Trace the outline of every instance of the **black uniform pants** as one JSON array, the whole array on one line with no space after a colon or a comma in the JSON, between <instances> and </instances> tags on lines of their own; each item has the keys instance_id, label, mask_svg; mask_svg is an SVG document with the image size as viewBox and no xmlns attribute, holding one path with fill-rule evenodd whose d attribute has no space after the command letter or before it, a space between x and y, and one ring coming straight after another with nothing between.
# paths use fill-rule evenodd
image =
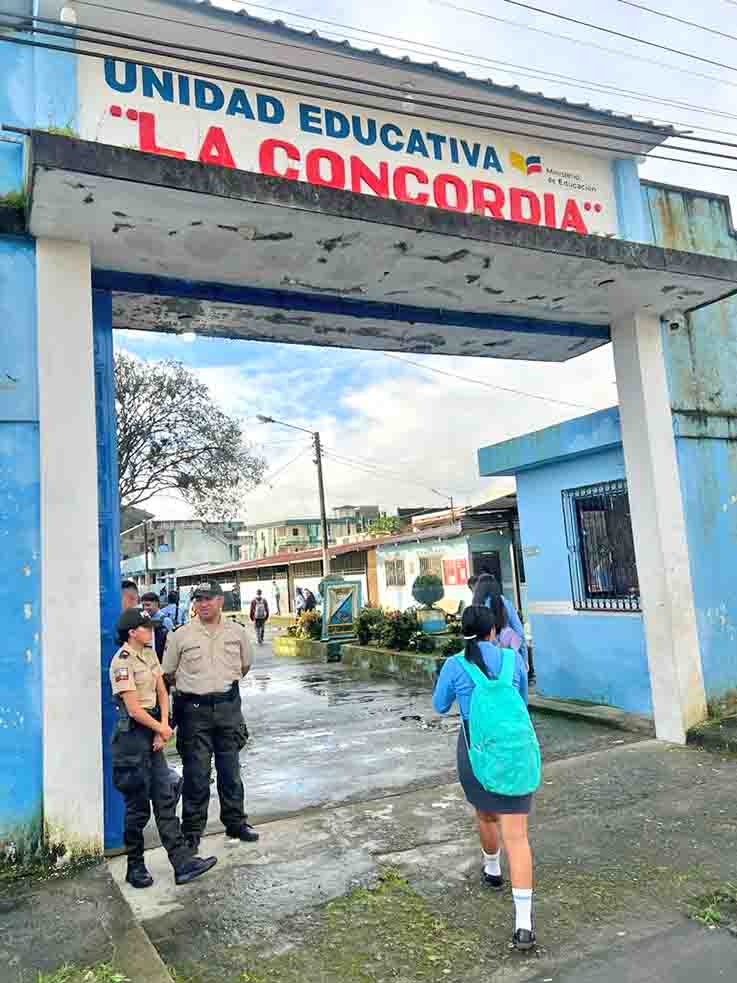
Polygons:
<instances>
[{"instance_id":1,"label":"black uniform pants","mask_svg":"<svg viewBox=\"0 0 737 983\"><path fill-rule=\"evenodd\" d=\"M112 744L113 783L125 798L124 842L127 848L129 866L144 862L144 829L150 818L152 805L159 836L173 866L177 868L192 855L186 844L176 812L176 790L163 751L152 751L153 732L129 720L123 726L130 729L115 729Z\"/></svg>"},{"instance_id":2,"label":"black uniform pants","mask_svg":"<svg viewBox=\"0 0 737 983\"><path fill-rule=\"evenodd\" d=\"M182 828L185 836L201 836L206 828L210 795L210 780L212 760L214 754L220 809L220 818L227 831L238 830L247 817L244 810L244 790L240 768L240 752L246 743L247 732L242 713L240 695L236 685L232 699L217 703L197 702L197 697L177 695L176 710L177 732L177 747L183 763Z\"/></svg>"}]
</instances>

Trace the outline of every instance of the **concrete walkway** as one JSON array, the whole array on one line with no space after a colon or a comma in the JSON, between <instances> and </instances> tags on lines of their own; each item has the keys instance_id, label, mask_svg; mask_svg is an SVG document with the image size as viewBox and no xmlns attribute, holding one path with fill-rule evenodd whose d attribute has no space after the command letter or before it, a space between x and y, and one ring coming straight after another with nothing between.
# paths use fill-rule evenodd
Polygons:
<instances>
[{"instance_id":1,"label":"concrete walkway","mask_svg":"<svg viewBox=\"0 0 737 983\"><path fill-rule=\"evenodd\" d=\"M242 686L243 706L251 737L242 754L242 771L247 790L247 807L254 823L303 813L307 809L350 802L455 780L455 745L458 729L458 714L441 719L432 711L429 689L385 678L370 678L338 664L315 664L296 658L272 656L269 633L266 645L257 648L256 664ZM594 723L572 721L541 713L535 718L543 753L549 760L638 739L637 735L620 733ZM210 832L220 831L218 799L213 785L208 828ZM153 824L149 829L149 844L157 843ZM178 757L169 758L174 769L182 770Z\"/></svg>"},{"instance_id":2,"label":"concrete walkway","mask_svg":"<svg viewBox=\"0 0 737 983\"><path fill-rule=\"evenodd\" d=\"M644 964L653 967L648 980L672 983L679 950L670 939L683 939L681 951L698 983L720 980L725 958L737 964L737 941L723 929L711 931L687 917L707 904L705 896L737 878L737 829L733 809L737 761L664 745L582 721L546 716L537 719L547 765L532 824L537 878L536 911L540 947L534 957L522 958L510 950L511 898L487 894L479 883L479 850L472 815L453 776L457 720L438 721L430 710L429 693L393 681L362 678L341 667L271 659L266 646L244 690L246 713L254 738L243 757L251 811L263 837L257 846L228 846L219 831L205 839L203 850L220 858L215 871L187 889L175 889L165 856L157 849L147 855L157 885L144 893L121 888L164 959L186 983L292 983L313 978L325 983L367 983L515 979L590 981L637 980ZM113 876L121 882L125 861L111 862Z\"/></svg>"}]
</instances>

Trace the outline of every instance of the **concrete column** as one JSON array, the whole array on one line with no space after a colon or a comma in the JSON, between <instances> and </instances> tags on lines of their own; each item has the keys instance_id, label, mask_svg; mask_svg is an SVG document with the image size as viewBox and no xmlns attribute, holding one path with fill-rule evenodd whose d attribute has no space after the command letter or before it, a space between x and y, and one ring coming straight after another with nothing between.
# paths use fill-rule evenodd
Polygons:
<instances>
[{"instance_id":1,"label":"concrete column","mask_svg":"<svg viewBox=\"0 0 737 983\"><path fill-rule=\"evenodd\" d=\"M36 242L37 268L37 308L41 485L44 753L44 820L47 846L65 848L68 855L103 850L103 777L101 743L100 607L99 582L97 462L90 253L88 244L41 239Z\"/></svg>"},{"instance_id":2,"label":"concrete column","mask_svg":"<svg viewBox=\"0 0 737 983\"><path fill-rule=\"evenodd\" d=\"M611 326L629 497L642 604L657 737L684 744L688 728L705 717L706 707L683 506L659 318L646 314L636 314Z\"/></svg>"}]
</instances>

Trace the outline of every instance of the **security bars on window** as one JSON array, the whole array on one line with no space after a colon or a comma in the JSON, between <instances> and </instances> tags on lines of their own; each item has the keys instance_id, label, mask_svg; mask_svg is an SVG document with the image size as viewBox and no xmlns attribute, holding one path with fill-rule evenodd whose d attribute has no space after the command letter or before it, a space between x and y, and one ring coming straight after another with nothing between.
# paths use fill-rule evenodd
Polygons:
<instances>
[{"instance_id":1,"label":"security bars on window","mask_svg":"<svg viewBox=\"0 0 737 983\"><path fill-rule=\"evenodd\" d=\"M562 500L571 584L574 609L619 612L641 611L640 596L629 508L627 485L626 480L617 480L562 491Z\"/></svg>"}]
</instances>

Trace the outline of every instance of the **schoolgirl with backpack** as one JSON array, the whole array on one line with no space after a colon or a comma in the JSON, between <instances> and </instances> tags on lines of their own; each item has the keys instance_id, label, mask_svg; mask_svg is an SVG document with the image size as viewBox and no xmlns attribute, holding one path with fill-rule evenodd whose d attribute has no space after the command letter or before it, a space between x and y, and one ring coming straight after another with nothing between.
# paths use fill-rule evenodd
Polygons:
<instances>
[{"instance_id":1,"label":"schoolgirl with backpack","mask_svg":"<svg viewBox=\"0 0 737 983\"><path fill-rule=\"evenodd\" d=\"M461 719L457 750L459 780L468 801L476 809L483 857L482 880L491 889L501 891L504 885L500 862L500 846L503 845L509 867L515 913L515 926L512 940L516 949L529 950L536 944L532 911L533 869L527 827L533 794L540 785L541 769L539 746L527 708L527 671L524 658L513 650L500 647L494 642L506 626L506 614L500 597L496 595L491 598L491 607L471 605L463 611L464 651L446 660L438 678L433 695L433 705L436 711L444 715L458 699Z\"/></svg>"}]
</instances>

